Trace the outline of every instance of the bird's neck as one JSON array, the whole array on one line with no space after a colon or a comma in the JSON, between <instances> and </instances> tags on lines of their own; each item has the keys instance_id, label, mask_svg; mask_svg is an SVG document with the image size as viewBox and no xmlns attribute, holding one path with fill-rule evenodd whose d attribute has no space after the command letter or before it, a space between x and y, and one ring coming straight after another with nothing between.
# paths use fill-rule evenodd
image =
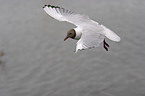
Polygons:
<instances>
[{"instance_id":1,"label":"bird's neck","mask_svg":"<svg viewBox=\"0 0 145 96\"><path fill-rule=\"evenodd\" d=\"M78 27L76 28L74 28L74 29L76 33L76 35L74 39L77 40L79 40L81 37L82 33L82 29Z\"/></svg>"}]
</instances>

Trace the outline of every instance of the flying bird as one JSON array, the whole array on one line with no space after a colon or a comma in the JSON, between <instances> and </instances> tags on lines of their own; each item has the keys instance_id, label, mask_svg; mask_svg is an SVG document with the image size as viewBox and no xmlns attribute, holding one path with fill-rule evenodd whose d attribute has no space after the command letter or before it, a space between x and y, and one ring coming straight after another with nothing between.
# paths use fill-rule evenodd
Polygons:
<instances>
[{"instance_id":1,"label":"flying bird","mask_svg":"<svg viewBox=\"0 0 145 96\"><path fill-rule=\"evenodd\" d=\"M64 41L68 39L69 38L76 40L78 40L76 46L76 53L79 50L81 50L93 48L98 47L101 43L107 52L108 51L109 45L105 40L105 37L113 41L119 42L122 39L119 36L108 28L103 25L102 25L95 21L90 19L87 15L79 14L73 12L69 10L65 9L61 7L49 5L45 5L43 8L47 14L54 18L55 19L61 21L65 21L73 24L77 27L75 28L73 28L68 31L66 36L64 40Z\"/></svg>"}]
</instances>

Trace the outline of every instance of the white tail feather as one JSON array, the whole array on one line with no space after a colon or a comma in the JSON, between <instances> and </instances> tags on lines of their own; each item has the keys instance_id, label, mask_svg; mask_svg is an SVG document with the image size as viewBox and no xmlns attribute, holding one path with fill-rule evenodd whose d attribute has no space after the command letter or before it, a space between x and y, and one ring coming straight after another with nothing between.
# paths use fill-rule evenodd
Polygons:
<instances>
[{"instance_id":1,"label":"white tail feather","mask_svg":"<svg viewBox=\"0 0 145 96\"><path fill-rule=\"evenodd\" d=\"M114 41L119 42L121 39L118 35L109 29L107 28L103 25L101 25L104 29L105 36L111 40Z\"/></svg>"}]
</instances>

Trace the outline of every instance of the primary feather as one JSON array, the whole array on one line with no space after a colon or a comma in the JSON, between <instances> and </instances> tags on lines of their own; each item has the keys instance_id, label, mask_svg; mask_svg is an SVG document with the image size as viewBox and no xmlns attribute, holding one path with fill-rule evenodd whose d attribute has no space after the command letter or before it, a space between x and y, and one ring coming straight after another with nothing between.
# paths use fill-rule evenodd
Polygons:
<instances>
[{"instance_id":1,"label":"primary feather","mask_svg":"<svg viewBox=\"0 0 145 96\"><path fill-rule=\"evenodd\" d=\"M46 13L50 15L52 17L60 21L67 21L67 22L75 24L76 26L80 26L83 25L83 24L88 22L89 21L90 21L89 17L85 15L77 14L73 13L73 12L63 8L56 6L57 7L49 5L45 5L45 7L43 7Z\"/></svg>"}]
</instances>

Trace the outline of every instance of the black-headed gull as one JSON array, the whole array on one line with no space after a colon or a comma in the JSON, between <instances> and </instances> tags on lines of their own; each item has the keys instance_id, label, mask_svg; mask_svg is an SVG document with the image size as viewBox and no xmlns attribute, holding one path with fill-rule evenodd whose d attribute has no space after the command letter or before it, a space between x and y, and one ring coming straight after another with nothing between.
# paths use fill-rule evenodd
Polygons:
<instances>
[{"instance_id":1,"label":"black-headed gull","mask_svg":"<svg viewBox=\"0 0 145 96\"><path fill-rule=\"evenodd\" d=\"M76 53L78 50L82 50L92 48L98 47L101 43L103 43L103 47L108 51L108 49L109 45L105 42L105 36L111 40L114 41L119 42L121 40L119 36L109 29L107 28L103 25L101 25L95 21L91 20L88 16L80 14L73 13L73 12L63 8L56 6L48 5L46 5L42 8L44 8L45 12L51 16L52 17L60 21L65 21L73 24L77 26L77 27L72 29L67 32L67 35L64 41L69 38L71 38L77 40L78 40L76 48Z\"/></svg>"}]
</instances>

